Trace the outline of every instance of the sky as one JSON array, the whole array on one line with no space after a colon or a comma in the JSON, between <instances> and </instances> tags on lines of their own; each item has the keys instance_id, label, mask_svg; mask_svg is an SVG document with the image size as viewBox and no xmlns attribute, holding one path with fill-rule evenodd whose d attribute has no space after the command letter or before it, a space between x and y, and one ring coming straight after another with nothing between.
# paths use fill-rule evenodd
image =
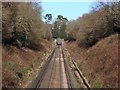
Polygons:
<instances>
[{"instance_id":1,"label":"sky","mask_svg":"<svg viewBox=\"0 0 120 90\"><path fill-rule=\"evenodd\" d=\"M88 13L90 12L92 4L94 3L92 2L41 2L42 8L43 10L42 15L48 14L52 14L53 18L53 19L57 18L57 15L62 15L68 19L69 20L73 20L77 19L77 18L82 16L83 14Z\"/></svg>"}]
</instances>

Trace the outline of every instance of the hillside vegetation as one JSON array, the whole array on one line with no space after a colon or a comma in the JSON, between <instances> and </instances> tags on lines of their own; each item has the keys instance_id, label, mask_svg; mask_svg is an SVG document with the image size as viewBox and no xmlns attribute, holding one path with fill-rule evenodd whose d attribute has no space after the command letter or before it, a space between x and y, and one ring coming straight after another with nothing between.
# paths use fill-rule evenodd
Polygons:
<instances>
[{"instance_id":1,"label":"hillside vegetation","mask_svg":"<svg viewBox=\"0 0 120 90\"><path fill-rule=\"evenodd\" d=\"M9 44L17 46L18 48L27 47L36 50L40 50L41 46L39 42L40 42L41 39L45 39L50 40L50 31L48 31L50 27L42 21L41 13L42 9L39 4L40 3L3 3L2 11L2 34L3 32L2 39L3 45ZM47 32L47 36L46 34Z\"/></svg>"},{"instance_id":2,"label":"hillside vegetation","mask_svg":"<svg viewBox=\"0 0 120 90\"><path fill-rule=\"evenodd\" d=\"M80 16L77 20L69 21L67 25L68 40L65 45L72 57L76 62L78 66L82 72L85 77L86 77L92 88L118 88L118 41L120 38L118 38L119 34L118 33L120 29L120 2L112 2L108 3L97 3L92 9L90 13L86 14L84 14L81 18Z\"/></svg>"},{"instance_id":3,"label":"hillside vegetation","mask_svg":"<svg viewBox=\"0 0 120 90\"><path fill-rule=\"evenodd\" d=\"M95 43L103 38L115 33L120 29L120 19L119 21L120 15L120 2L115 2L117 3L110 2L112 3L96 3L96 4L92 9L90 13L86 14L85 14L81 17L80 17L76 20L68 22L67 27L68 39L70 41L75 41L75 40L77 41L77 45L80 47L90 47L94 45Z\"/></svg>"},{"instance_id":4,"label":"hillside vegetation","mask_svg":"<svg viewBox=\"0 0 120 90\"><path fill-rule=\"evenodd\" d=\"M31 3L25 2L27 3L13 2L4 2L6 3L2 3L2 63L3 61L2 66L2 87L5 88L20 88L27 87L32 80L37 76L37 73L43 62L45 62L47 53L50 52L51 44L51 33L50 31L51 25L46 23L42 21L42 17L41 15L42 9L40 5L40 3Z\"/></svg>"},{"instance_id":5,"label":"hillside vegetation","mask_svg":"<svg viewBox=\"0 0 120 90\"><path fill-rule=\"evenodd\" d=\"M114 34L116 35L112 35L104 39L100 40L97 44L92 47L88 49L80 48L76 46L78 45L74 42L75 43L70 43L66 45L66 47L70 53L72 57L76 62L78 66L82 72L83 74L87 79L92 88L118 88L118 34Z\"/></svg>"}]
</instances>

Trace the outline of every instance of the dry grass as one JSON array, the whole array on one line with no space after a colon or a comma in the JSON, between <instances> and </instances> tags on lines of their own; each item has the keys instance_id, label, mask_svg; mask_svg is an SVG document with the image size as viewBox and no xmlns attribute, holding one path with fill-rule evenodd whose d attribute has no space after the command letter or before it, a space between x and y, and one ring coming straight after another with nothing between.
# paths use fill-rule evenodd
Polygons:
<instances>
[{"instance_id":1,"label":"dry grass","mask_svg":"<svg viewBox=\"0 0 120 90\"><path fill-rule=\"evenodd\" d=\"M42 48L42 50L38 52L39 51L34 51L28 48L23 48L22 50L17 48L14 46L3 46L2 49L2 63L3 61L2 68L3 68L2 72L3 76L2 81L3 85L2 83L3 88L9 88L18 87L16 88L20 87L21 88L26 87L33 78L34 76L34 79L37 74L37 71L39 68L41 64L45 59L46 57L44 56L44 52L49 52L50 50L48 46L48 42L46 41L43 42L40 42L45 45L43 50Z\"/></svg>"},{"instance_id":2,"label":"dry grass","mask_svg":"<svg viewBox=\"0 0 120 90\"><path fill-rule=\"evenodd\" d=\"M114 34L116 35L112 35L104 39L103 39L97 43L97 44L92 47L88 49L85 49L77 47L75 43L67 44L66 46L75 60L86 77L93 88L102 88L100 87L109 88L114 88L118 87L118 34Z\"/></svg>"}]
</instances>

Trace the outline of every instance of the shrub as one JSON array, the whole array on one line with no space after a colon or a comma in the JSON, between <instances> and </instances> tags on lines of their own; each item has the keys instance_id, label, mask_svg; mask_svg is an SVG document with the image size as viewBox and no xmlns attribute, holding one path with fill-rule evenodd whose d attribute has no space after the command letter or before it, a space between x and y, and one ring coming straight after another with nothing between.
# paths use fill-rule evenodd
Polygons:
<instances>
[{"instance_id":1,"label":"shrub","mask_svg":"<svg viewBox=\"0 0 120 90\"><path fill-rule=\"evenodd\" d=\"M71 33L69 33L67 37L68 42L72 42L77 40L76 39L75 36Z\"/></svg>"},{"instance_id":2,"label":"shrub","mask_svg":"<svg viewBox=\"0 0 120 90\"><path fill-rule=\"evenodd\" d=\"M19 48L26 47L36 50L40 50L40 45L39 47L38 41L41 39L47 39L49 42L51 38L50 27L51 26L46 24L42 21L41 10L40 4L36 3L32 3L26 2L28 3L17 3L9 2L7 3L3 3L3 8L2 6L3 11L2 14L3 18L2 23L2 31L3 33L2 38L2 42L4 45L9 44L15 45ZM36 41L38 42L35 42Z\"/></svg>"},{"instance_id":3,"label":"shrub","mask_svg":"<svg viewBox=\"0 0 120 90\"><path fill-rule=\"evenodd\" d=\"M40 51L40 50L44 49L42 45L41 46L39 39L38 41L36 40L30 40L28 47L28 48L32 49L36 51Z\"/></svg>"},{"instance_id":4,"label":"shrub","mask_svg":"<svg viewBox=\"0 0 120 90\"><path fill-rule=\"evenodd\" d=\"M78 46L83 47L90 47L94 45L98 41L101 39L106 37L112 34L113 34L118 31L119 28L120 30L120 26L119 17L120 17L119 8L120 3L118 2L119 3L115 2L117 3L110 2L112 3L98 3L98 6L96 6L92 9L90 13L86 14L85 14L81 17L76 20L72 21L70 21L67 25L67 27L68 33L71 33L70 36L68 35L70 40L72 40L74 35L76 37L76 39Z\"/></svg>"}]
</instances>

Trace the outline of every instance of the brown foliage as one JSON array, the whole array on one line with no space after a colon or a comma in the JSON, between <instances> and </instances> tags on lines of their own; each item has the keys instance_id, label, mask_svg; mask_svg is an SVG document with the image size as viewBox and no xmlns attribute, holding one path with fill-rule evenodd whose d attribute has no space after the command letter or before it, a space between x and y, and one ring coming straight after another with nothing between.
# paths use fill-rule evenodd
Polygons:
<instances>
[{"instance_id":1,"label":"brown foliage","mask_svg":"<svg viewBox=\"0 0 120 90\"><path fill-rule=\"evenodd\" d=\"M41 13L42 10L39 4L40 3L34 3L26 2L28 3L10 2L8 2L3 3L3 5L2 10L3 8L2 17L3 17L2 20L3 25L2 29L3 28L2 32L3 32L2 38L3 44L12 44L17 45L20 49L23 46L32 47L32 48L36 46L37 46L39 50L39 46L40 45L36 44L36 40L37 42L42 39L47 39L48 41L51 37L51 34L49 30L50 27L42 29L44 28L42 27L46 27L46 24L44 24L41 18L42 18ZM45 38L43 38L43 36L47 37ZM47 34L43 34L47 32ZM31 45L32 44L34 45Z\"/></svg>"},{"instance_id":2,"label":"brown foliage","mask_svg":"<svg viewBox=\"0 0 120 90\"><path fill-rule=\"evenodd\" d=\"M77 44L80 46L85 47L89 47L93 46L96 42L103 38L108 36L118 31L119 28L120 30L120 24L119 20L120 14L120 9L119 11L120 3L118 2L119 3L115 2L117 3L110 2L112 3L99 3L94 7L90 13L86 14L85 14L81 17L76 20L69 23L68 22L67 28L68 34L71 33L73 33L70 35L75 35L75 36L77 40Z\"/></svg>"}]
</instances>

